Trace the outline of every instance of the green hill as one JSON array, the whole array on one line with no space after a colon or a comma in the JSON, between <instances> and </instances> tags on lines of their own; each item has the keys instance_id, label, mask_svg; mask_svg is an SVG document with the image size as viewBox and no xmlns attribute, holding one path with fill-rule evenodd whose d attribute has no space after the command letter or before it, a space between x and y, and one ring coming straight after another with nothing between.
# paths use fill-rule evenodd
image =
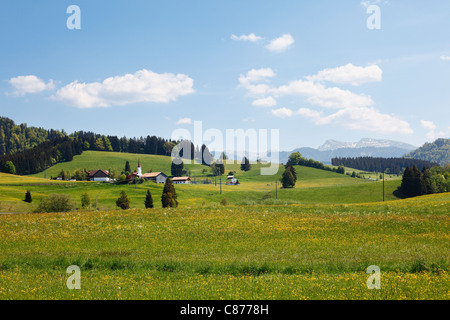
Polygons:
<instances>
[{"instance_id":1,"label":"green hill","mask_svg":"<svg viewBox=\"0 0 450 320\"><path fill-rule=\"evenodd\" d=\"M83 154L74 157L73 161L59 163L47 169L47 178L58 176L61 170L69 171L73 172L77 169L84 170L96 170L100 169L105 170L109 170L116 169L119 173L124 169L126 161L129 161L132 170L136 170L139 159L144 173L151 171L155 172L162 171L169 175L170 175L171 162L171 157L163 156L138 154L111 152L89 151L84 151ZM45 172L40 172L31 176L44 178Z\"/></svg>"},{"instance_id":2,"label":"green hill","mask_svg":"<svg viewBox=\"0 0 450 320\"><path fill-rule=\"evenodd\" d=\"M450 139L439 139L431 143L427 143L418 149L410 153L405 156L407 158L411 158L430 161L431 162L435 162L443 166L450 162Z\"/></svg>"}]
</instances>

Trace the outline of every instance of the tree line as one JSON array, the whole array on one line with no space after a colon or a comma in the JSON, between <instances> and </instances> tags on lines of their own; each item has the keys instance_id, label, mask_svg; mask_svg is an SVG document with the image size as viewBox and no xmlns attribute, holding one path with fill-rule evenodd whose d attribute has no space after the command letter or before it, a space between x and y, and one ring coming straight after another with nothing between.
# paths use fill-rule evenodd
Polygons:
<instances>
[{"instance_id":1,"label":"tree line","mask_svg":"<svg viewBox=\"0 0 450 320\"><path fill-rule=\"evenodd\" d=\"M400 190L403 195L407 197L413 197L438 193L450 192L450 165L446 165L445 167L436 166L431 168L425 167L420 170L415 164L411 167L406 167L406 168L403 174Z\"/></svg>"},{"instance_id":2,"label":"tree line","mask_svg":"<svg viewBox=\"0 0 450 320\"><path fill-rule=\"evenodd\" d=\"M18 152L6 154L0 156L0 171L3 172L22 175L26 175L38 173L43 171L47 168L60 162L65 162L72 161L74 156L82 153L82 146L81 141L72 139L68 137L64 137L62 138L57 138L44 142L33 148Z\"/></svg>"},{"instance_id":3,"label":"tree line","mask_svg":"<svg viewBox=\"0 0 450 320\"><path fill-rule=\"evenodd\" d=\"M35 147L44 142L55 139L65 137L66 133L63 131L61 132L57 130L47 130L42 128L30 127L25 124L16 125L14 121L5 117L0 117L0 155L1 155L24 151Z\"/></svg>"},{"instance_id":4,"label":"tree line","mask_svg":"<svg viewBox=\"0 0 450 320\"><path fill-rule=\"evenodd\" d=\"M369 172L384 172L392 174L402 174L406 167L412 167L415 165L420 171L425 167L432 168L430 167L439 166L439 164L430 162L425 160L412 159L404 158L390 158L368 157L358 157L354 158L332 158L332 165L337 166L341 165L347 167Z\"/></svg>"}]
</instances>

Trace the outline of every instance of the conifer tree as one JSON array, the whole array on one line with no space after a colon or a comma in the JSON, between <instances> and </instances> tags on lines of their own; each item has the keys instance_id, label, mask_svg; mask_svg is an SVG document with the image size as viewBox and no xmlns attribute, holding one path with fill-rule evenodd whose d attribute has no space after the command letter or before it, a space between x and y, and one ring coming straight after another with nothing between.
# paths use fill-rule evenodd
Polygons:
<instances>
[{"instance_id":1,"label":"conifer tree","mask_svg":"<svg viewBox=\"0 0 450 320\"><path fill-rule=\"evenodd\" d=\"M177 197L176 192L174 186L172 182L169 178L167 178L164 186L162 195L161 199L163 208L173 207L177 207L178 205Z\"/></svg>"},{"instance_id":2,"label":"conifer tree","mask_svg":"<svg viewBox=\"0 0 450 320\"><path fill-rule=\"evenodd\" d=\"M129 200L127 195L126 195L125 191L121 191L121 194L119 198L117 199L116 204L118 207L124 210L129 209L130 205L130 200Z\"/></svg>"},{"instance_id":3,"label":"conifer tree","mask_svg":"<svg viewBox=\"0 0 450 320\"><path fill-rule=\"evenodd\" d=\"M293 167L289 165L288 165L282 175L281 180L284 189L285 188L291 188L295 187L296 179L294 176L293 169Z\"/></svg>"},{"instance_id":4,"label":"conifer tree","mask_svg":"<svg viewBox=\"0 0 450 320\"><path fill-rule=\"evenodd\" d=\"M145 208L150 209L148 208L152 208L154 207L153 202L152 196L150 191L148 188L145 200Z\"/></svg>"},{"instance_id":5,"label":"conifer tree","mask_svg":"<svg viewBox=\"0 0 450 320\"><path fill-rule=\"evenodd\" d=\"M25 199L24 201L28 203L31 203L32 201L32 199L31 192L28 190L25 195Z\"/></svg>"},{"instance_id":6,"label":"conifer tree","mask_svg":"<svg viewBox=\"0 0 450 320\"><path fill-rule=\"evenodd\" d=\"M241 163L241 170L244 171L249 171L251 170L251 166L248 158L246 157L244 157Z\"/></svg>"}]
</instances>

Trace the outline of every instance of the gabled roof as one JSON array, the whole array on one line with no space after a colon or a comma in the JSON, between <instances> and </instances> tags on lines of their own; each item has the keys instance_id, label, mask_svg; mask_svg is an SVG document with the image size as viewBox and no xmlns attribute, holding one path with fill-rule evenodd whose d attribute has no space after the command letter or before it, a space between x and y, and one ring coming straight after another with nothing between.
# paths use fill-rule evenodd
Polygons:
<instances>
[{"instance_id":1,"label":"gabled roof","mask_svg":"<svg viewBox=\"0 0 450 320\"><path fill-rule=\"evenodd\" d=\"M88 172L88 177L102 176L109 176L109 171L103 170L92 170Z\"/></svg>"},{"instance_id":2,"label":"gabled roof","mask_svg":"<svg viewBox=\"0 0 450 320\"><path fill-rule=\"evenodd\" d=\"M159 176L160 175L164 175L162 176L168 177L162 172L152 172L150 173L146 173L141 176L144 178L155 178Z\"/></svg>"},{"instance_id":3,"label":"gabled roof","mask_svg":"<svg viewBox=\"0 0 450 320\"><path fill-rule=\"evenodd\" d=\"M191 180L190 177L175 177L171 180L176 181L187 181Z\"/></svg>"}]
</instances>

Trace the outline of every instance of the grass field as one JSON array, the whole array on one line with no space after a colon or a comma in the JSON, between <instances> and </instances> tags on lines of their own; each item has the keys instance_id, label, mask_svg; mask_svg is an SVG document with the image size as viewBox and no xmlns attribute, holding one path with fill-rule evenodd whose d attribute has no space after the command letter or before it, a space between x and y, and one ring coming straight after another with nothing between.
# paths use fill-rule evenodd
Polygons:
<instances>
[{"instance_id":1,"label":"grass field","mask_svg":"<svg viewBox=\"0 0 450 320\"><path fill-rule=\"evenodd\" d=\"M260 176L261 165L254 165L252 170L248 172L241 172L238 164L225 166L228 171L236 171L236 175L242 183L238 186L225 186L223 177L221 187L217 178L216 184L202 185L177 185L176 189L181 207L204 206L218 206L224 197L230 205L236 205L311 203L351 203L379 201L383 199L383 182L370 182L366 180L353 178L345 175L306 167L296 167L298 178L296 188L282 190L279 181L277 189L276 181L281 177L282 169L276 176ZM160 200L163 186L151 182L135 185L119 185L95 182L78 182L58 181L31 176L23 177L4 174L0 173L0 212L30 212L39 203L42 198L54 193L61 193L71 195L75 203L79 208L81 194L87 191L93 202L97 202L97 208L105 210L115 208L115 201L119 196L121 190L125 190L131 200L131 207L136 208L144 208L145 194L148 188L152 193L156 207L161 207ZM399 185L401 181L395 180L385 182L386 201L397 199L393 193ZM63 165L70 166L70 170L81 167L89 161L91 156L86 154L85 158L78 158L77 163L58 164L59 168L53 169L59 172ZM27 204L22 201L27 190L31 192L33 199L33 204ZM193 170L201 171L204 166L191 165ZM168 157L155 157L159 160L170 161ZM118 163L122 163L125 158L121 158ZM149 156L151 160L155 156Z\"/></svg>"},{"instance_id":2,"label":"grass field","mask_svg":"<svg viewBox=\"0 0 450 320\"><path fill-rule=\"evenodd\" d=\"M276 176L260 176L261 164L253 165L250 172L241 172L238 164L226 165L226 173L234 170L242 185L230 186L215 184L175 185L180 207L176 209L162 209L160 200L163 186L152 182L135 185L117 185L108 183L56 181L42 178L44 173L23 177L0 173L0 212L17 214L0 214L0 299L311 299L450 299L449 265L450 259L449 207L450 193L403 200L399 200L394 193L401 181L397 179L385 181L385 203L383 199L383 184L307 167L296 167L298 179L295 189L276 189L276 182L282 174L282 167ZM127 160L133 165L140 158L144 170L170 172L170 157L93 152L86 152L69 163L61 163L48 170L46 177L55 176L62 170L89 169L114 169L121 170ZM71 195L76 207L80 207L80 194L88 192L96 207L67 213L36 214L32 212L42 198L54 193ZM66 267L77 264L81 269L82 290L69 290L66 286ZM382 290L368 290L366 268L374 264L381 268ZM125 211L117 209L115 201L123 189L129 195L132 209ZM146 190L152 191L155 208L150 210L143 209ZM191 175L202 175L203 165L188 165ZM23 202L26 190L31 190L33 204ZM219 205L225 197L228 206Z\"/></svg>"},{"instance_id":3,"label":"grass field","mask_svg":"<svg viewBox=\"0 0 450 320\"><path fill-rule=\"evenodd\" d=\"M0 299L343 299L449 299L450 287L449 275L450 245L448 205L450 194L441 194L413 199L376 203L332 205L328 204L309 204L282 206L242 206L143 210L74 212L68 213L0 215ZM371 265L378 265L381 269L381 290L367 290L365 269ZM69 265L78 265L81 269L81 290L67 290L66 285L68 275L64 272Z\"/></svg>"}]
</instances>

